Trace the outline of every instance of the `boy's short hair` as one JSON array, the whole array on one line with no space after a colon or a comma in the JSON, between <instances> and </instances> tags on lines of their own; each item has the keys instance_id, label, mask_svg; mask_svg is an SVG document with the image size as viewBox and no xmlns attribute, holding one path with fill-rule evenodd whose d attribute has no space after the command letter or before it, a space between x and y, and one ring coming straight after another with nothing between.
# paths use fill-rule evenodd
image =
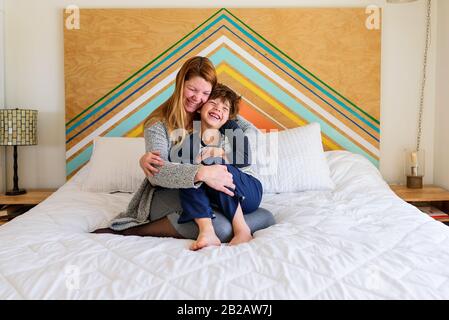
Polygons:
<instances>
[{"instance_id":1,"label":"boy's short hair","mask_svg":"<svg viewBox=\"0 0 449 320\"><path fill-rule=\"evenodd\" d=\"M235 119L237 115L239 112L239 103L241 99L241 96L225 85L220 83L217 83L214 87L209 97L210 101L212 99L219 99L224 103L228 102L230 107L229 118L230 119Z\"/></svg>"}]
</instances>

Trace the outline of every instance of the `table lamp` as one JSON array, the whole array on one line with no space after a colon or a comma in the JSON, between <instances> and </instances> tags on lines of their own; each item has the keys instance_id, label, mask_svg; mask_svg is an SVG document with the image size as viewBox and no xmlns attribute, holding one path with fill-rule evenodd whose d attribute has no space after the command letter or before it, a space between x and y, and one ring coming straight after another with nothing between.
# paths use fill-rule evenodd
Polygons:
<instances>
[{"instance_id":1,"label":"table lamp","mask_svg":"<svg viewBox=\"0 0 449 320\"><path fill-rule=\"evenodd\" d=\"M17 160L18 156L17 149L18 146L33 145L37 145L37 110L21 109L16 108L14 109L0 109L0 145L7 146L14 146L14 174L13 183L14 181L13 190L6 191L6 195L18 195L26 193L26 189L19 189L18 182L18 169Z\"/></svg>"}]
</instances>

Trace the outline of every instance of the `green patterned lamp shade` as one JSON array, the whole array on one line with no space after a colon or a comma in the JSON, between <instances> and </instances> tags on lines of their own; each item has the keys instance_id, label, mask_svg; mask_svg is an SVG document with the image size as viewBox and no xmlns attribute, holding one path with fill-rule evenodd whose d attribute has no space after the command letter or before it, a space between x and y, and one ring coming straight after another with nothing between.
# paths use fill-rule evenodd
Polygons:
<instances>
[{"instance_id":1,"label":"green patterned lamp shade","mask_svg":"<svg viewBox=\"0 0 449 320\"><path fill-rule=\"evenodd\" d=\"M12 146L37 145L37 110L21 109L4 109L0 110L0 145Z\"/></svg>"},{"instance_id":2,"label":"green patterned lamp shade","mask_svg":"<svg viewBox=\"0 0 449 320\"><path fill-rule=\"evenodd\" d=\"M13 183L14 181L13 189L6 192L6 195L11 196L17 196L26 193L26 189L20 189L18 182L18 146L37 145L37 110L20 109L17 108L13 109L0 109L0 145L7 146L14 146L14 151L13 155L14 159L14 172Z\"/></svg>"}]
</instances>

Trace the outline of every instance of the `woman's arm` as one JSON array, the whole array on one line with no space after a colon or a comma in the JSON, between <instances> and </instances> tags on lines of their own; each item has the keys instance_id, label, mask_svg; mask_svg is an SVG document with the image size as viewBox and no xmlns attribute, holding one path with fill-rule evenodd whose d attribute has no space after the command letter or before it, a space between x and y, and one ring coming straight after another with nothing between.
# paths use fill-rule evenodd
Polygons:
<instances>
[{"instance_id":1,"label":"woman's arm","mask_svg":"<svg viewBox=\"0 0 449 320\"><path fill-rule=\"evenodd\" d=\"M236 121L240 128L242 129L245 136L245 142L243 145L247 153L247 162L255 166L257 154L257 144L258 140L257 138L261 131L255 126L250 122L245 119L239 115L237 115Z\"/></svg>"},{"instance_id":2,"label":"woman's arm","mask_svg":"<svg viewBox=\"0 0 449 320\"><path fill-rule=\"evenodd\" d=\"M239 115L237 115L236 120L237 123L240 128L246 133L246 131L251 130L249 129L255 130L257 131L258 129L250 122L245 119Z\"/></svg>"},{"instance_id":3,"label":"woman's arm","mask_svg":"<svg viewBox=\"0 0 449 320\"><path fill-rule=\"evenodd\" d=\"M226 148L227 150L227 158L231 160L229 162L239 168L248 167L251 163L251 152L248 138L245 134L245 132L239 125L236 120L228 120L225 125L224 125L219 129L225 136L230 145ZM249 122L245 122L247 127L246 134L248 134L254 129L247 125L248 124L252 126Z\"/></svg>"},{"instance_id":4,"label":"woman's arm","mask_svg":"<svg viewBox=\"0 0 449 320\"><path fill-rule=\"evenodd\" d=\"M253 152L257 149L256 145L258 141L257 137L262 132L250 122L245 119L239 115L236 116L235 122L240 129L243 130L244 136L245 136L243 144L237 144L244 147L236 150L235 151L239 158L245 160L241 161L244 167L249 164L255 165L256 160L257 152Z\"/></svg>"},{"instance_id":5,"label":"woman's arm","mask_svg":"<svg viewBox=\"0 0 449 320\"><path fill-rule=\"evenodd\" d=\"M159 151L160 157L164 162L163 166L158 167L159 172L153 176L146 176L151 184L167 188L188 188L197 187L199 182L203 182L212 188L232 196L234 195L228 188L235 189L233 182L232 175L227 170L226 166L218 165L206 166L183 163L184 164L169 162L168 158L171 146L165 125L161 122L157 122L144 131L146 151Z\"/></svg>"},{"instance_id":6,"label":"woman's arm","mask_svg":"<svg viewBox=\"0 0 449 320\"><path fill-rule=\"evenodd\" d=\"M156 168L160 171L153 176L147 176L147 177L151 184L167 188L190 188L195 187L195 177L200 167L199 165L174 163L170 162L168 158L171 145L165 126L162 122L157 122L144 130L145 146L146 152L153 151L157 151L160 153L160 157L165 164Z\"/></svg>"}]
</instances>

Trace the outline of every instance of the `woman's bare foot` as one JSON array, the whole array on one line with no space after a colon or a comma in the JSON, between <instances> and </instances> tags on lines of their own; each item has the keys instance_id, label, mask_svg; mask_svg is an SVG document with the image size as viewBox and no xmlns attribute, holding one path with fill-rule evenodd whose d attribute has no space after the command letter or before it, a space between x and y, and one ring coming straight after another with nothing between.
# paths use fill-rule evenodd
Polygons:
<instances>
[{"instance_id":1,"label":"woman's bare foot","mask_svg":"<svg viewBox=\"0 0 449 320\"><path fill-rule=\"evenodd\" d=\"M203 248L209 246L220 246L221 242L217 236L216 235L213 229L201 232L200 233L196 241L190 246L190 250L191 250L195 251Z\"/></svg>"},{"instance_id":2,"label":"woman's bare foot","mask_svg":"<svg viewBox=\"0 0 449 320\"><path fill-rule=\"evenodd\" d=\"M237 245L239 244L248 242L252 240L253 238L250 230L249 228L246 230L242 230L238 232L235 232L234 236L229 243L229 245Z\"/></svg>"}]
</instances>

